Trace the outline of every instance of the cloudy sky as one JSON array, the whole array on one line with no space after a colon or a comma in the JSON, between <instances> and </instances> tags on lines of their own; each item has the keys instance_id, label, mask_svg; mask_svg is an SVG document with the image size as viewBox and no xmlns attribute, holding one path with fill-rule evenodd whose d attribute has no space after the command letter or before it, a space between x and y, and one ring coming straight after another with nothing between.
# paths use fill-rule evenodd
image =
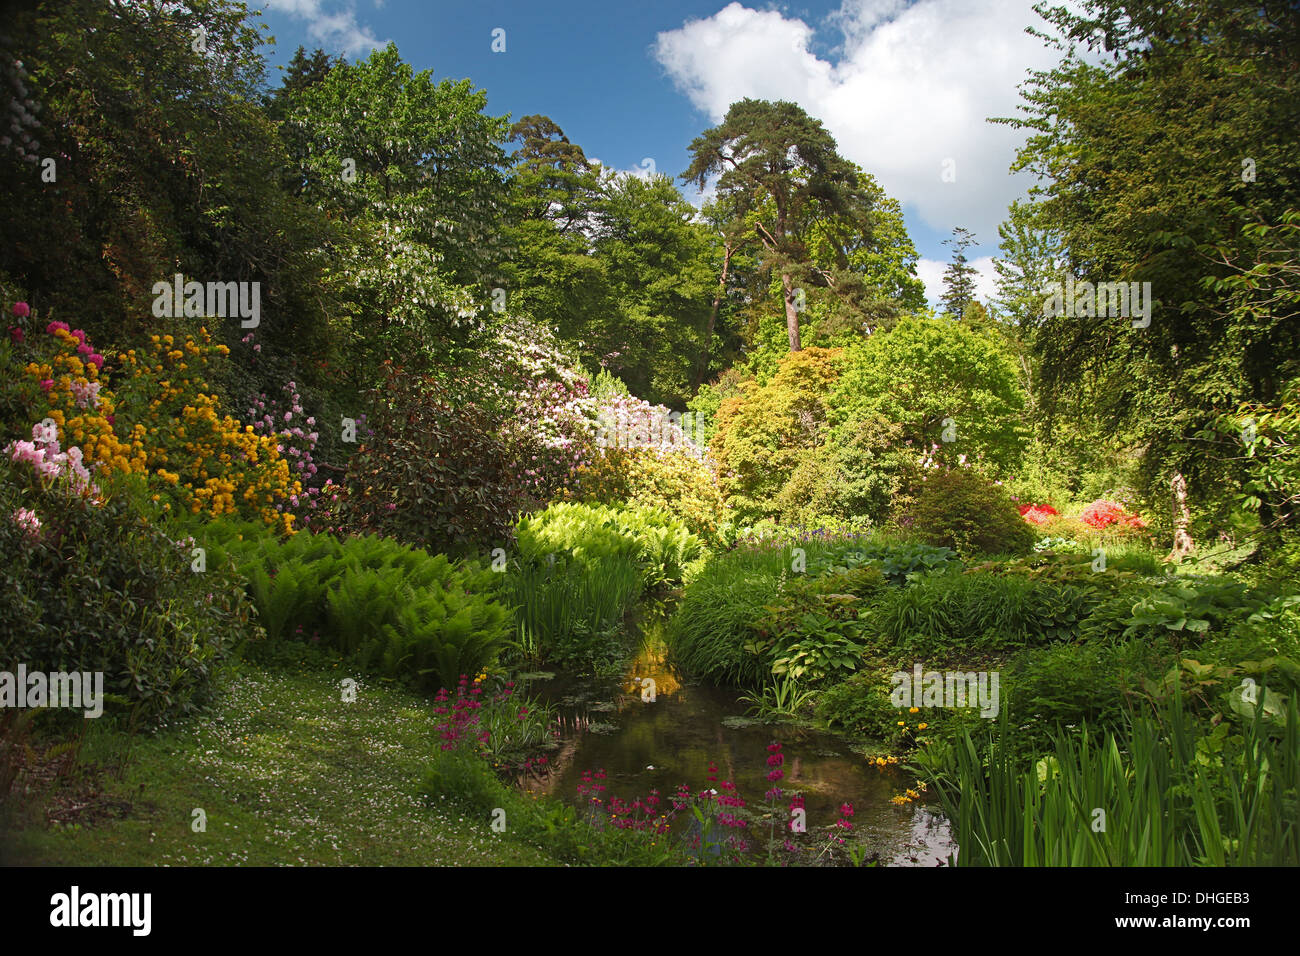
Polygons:
<instances>
[{"instance_id":1,"label":"cloudy sky","mask_svg":"<svg viewBox=\"0 0 1300 956\"><path fill-rule=\"evenodd\" d=\"M357 58L392 40L416 69L432 69L437 78L469 78L488 93L490 112L514 116L545 113L591 156L622 170L654 170L676 176L689 165L688 143L703 130L721 120L731 102L747 97L794 101L827 126L844 155L870 172L903 204L907 225L922 257L918 272L936 301L949 251L942 243L958 225L975 231L978 245L968 252L984 276L980 296L992 294L990 257L996 252L998 227L1011 200L1023 194L1030 182L1007 172L1024 133L986 119L1017 115L1018 87L1030 70L1051 68L1060 56L1024 28L1043 25L1027 0L848 0L783 4L654 0L640 2L505 0L260 0L263 17L277 41L269 59L283 65L299 44ZM504 51L492 50L496 30L503 30ZM700 197L691 185L683 193L698 204Z\"/></svg>"}]
</instances>

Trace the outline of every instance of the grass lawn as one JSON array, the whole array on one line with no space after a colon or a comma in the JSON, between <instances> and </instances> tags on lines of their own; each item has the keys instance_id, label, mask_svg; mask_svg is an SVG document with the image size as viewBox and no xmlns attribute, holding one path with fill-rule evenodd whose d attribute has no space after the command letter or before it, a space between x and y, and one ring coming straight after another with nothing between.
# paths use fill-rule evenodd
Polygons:
<instances>
[{"instance_id":1,"label":"grass lawn","mask_svg":"<svg viewBox=\"0 0 1300 956\"><path fill-rule=\"evenodd\" d=\"M493 833L488 818L470 819L447 806L427 807L418 795L419 778L437 746L430 709L420 698L369 679L359 681L355 703L343 703L338 672L271 669L245 663L227 685L214 712L135 739L92 720L77 765L56 780L51 773L28 779L28 796L11 795L11 817L0 829L0 862L12 864L86 865L558 865L544 851L506 833ZM191 829L196 807L206 813L206 832Z\"/></svg>"}]
</instances>

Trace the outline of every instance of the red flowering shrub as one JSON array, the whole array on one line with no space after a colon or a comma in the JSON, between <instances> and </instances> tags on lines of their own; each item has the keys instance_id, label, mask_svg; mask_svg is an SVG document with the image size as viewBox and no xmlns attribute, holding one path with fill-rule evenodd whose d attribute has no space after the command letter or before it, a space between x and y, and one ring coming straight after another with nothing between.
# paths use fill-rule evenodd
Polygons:
<instances>
[{"instance_id":1,"label":"red flowering shrub","mask_svg":"<svg viewBox=\"0 0 1300 956\"><path fill-rule=\"evenodd\" d=\"M1098 499L1086 507L1080 515L1080 520L1091 528L1102 530L1109 528L1113 530L1130 529L1138 530L1146 528L1146 523L1138 516L1131 513L1115 502L1103 499Z\"/></svg>"},{"instance_id":2,"label":"red flowering shrub","mask_svg":"<svg viewBox=\"0 0 1300 956\"><path fill-rule=\"evenodd\" d=\"M1059 512L1049 505L1030 505L1018 505L1018 510L1022 518L1027 522L1033 525L1040 526L1045 524L1053 518L1059 516Z\"/></svg>"}]
</instances>

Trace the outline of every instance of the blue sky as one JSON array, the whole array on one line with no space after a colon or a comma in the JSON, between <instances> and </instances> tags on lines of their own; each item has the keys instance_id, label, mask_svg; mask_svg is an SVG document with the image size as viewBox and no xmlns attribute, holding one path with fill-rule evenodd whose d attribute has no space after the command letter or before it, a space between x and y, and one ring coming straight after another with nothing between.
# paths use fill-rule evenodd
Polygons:
<instances>
[{"instance_id":1,"label":"blue sky","mask_svg":"<svg viewBox=\"0 0 1300 956\"><path fill-rule=\"evenodd\" d=\"M299 44L356 59L390 40L416 69L432 69L436 78L469 78L487 93L492 114L547 114L590 156L621 170L652 168L675 177L687 167L690 140L722 118L728 104L746 96L796 101L835 135L842 154L866 168L902 203L908 228L922 258L919 271L934 301L949 252L942 242L958 224L975 230L979 244L968 252L985 277L979 292L989 295L997 227L1009 202L1024 193L1029 180L1007 174L1022 133L986 122L986 117L1015 115L1018 87L1029 68L1049 69L1059 57L1023 29L1040 23L1028 0L847 0L765 5L716 0L570 1L558 5L534 0L252 0L277 42L268 59L283 65ZM505 52L493 52L493 30L505 30ZM700 201L694 186L680 186L692 201Z\"/></svg>"}]
</instances>

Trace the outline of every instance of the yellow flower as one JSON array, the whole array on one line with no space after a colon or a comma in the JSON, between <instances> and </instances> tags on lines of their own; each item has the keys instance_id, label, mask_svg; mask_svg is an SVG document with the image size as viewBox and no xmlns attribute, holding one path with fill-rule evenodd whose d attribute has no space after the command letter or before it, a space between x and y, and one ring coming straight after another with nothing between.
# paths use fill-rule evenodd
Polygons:
<instances>
[{"instance_id":1,"label":"yellow flower","mask_svg":"<svg viewBox=\"0 0 1300 956\"><path fill-rule=\"evenodd\" d=\"M905 721L901 720L897 722L897 725L901 727L905 725Z\"/></svg>"},{"instance_id":2,"label":"yellow flower","mask_svg":"<svg viewBox=\"0 0 1300 956\"><path fill-rule=\"evenodd\" d=\"M928 724L924 722L923 722L918 725L918 729L920 730L924 730L927 728Z\"/></svg>"},{"instance_id":3,"label":"yellow flower","mask_svg":"<svg viewBox=\"0 0 1300 956\"><path fill-rule=\"evenodd\" d=\"M909 713L910 713L914 714L919 712L919 708L918 708L914 706L909 708Z\"/></svg>"}]
</instances>

